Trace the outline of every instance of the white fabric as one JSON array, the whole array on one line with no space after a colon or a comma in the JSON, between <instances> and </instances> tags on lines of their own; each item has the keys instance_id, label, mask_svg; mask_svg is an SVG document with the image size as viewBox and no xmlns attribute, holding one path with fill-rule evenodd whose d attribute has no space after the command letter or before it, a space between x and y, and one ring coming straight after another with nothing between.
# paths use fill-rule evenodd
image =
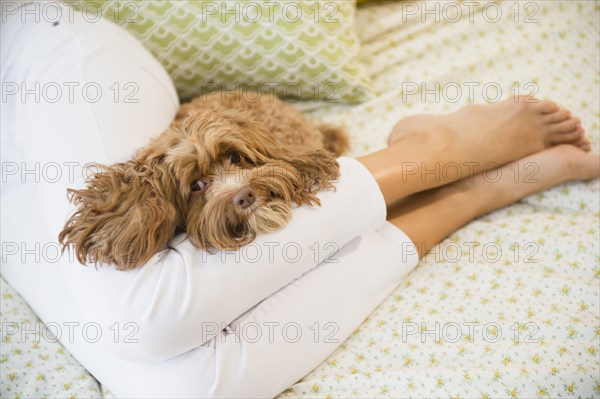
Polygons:
<instances>
[{"instance_id":1,"label":"white fabric","mask_svg":"<svg viewBox=\"0 0 600 399\"><path fill-rule=\"evenodd\" d=\"M143 267L129 272L118 272L109 266L84 268L67 256L56 257L56 239L69 211L65 189L82 184L81 166L90 161L109 163L125 159L168 125L178 105L171 82L155 61L123 30L105 21L90 23L64 11L61 23L21 23L19 14L2 24L2 88L41 85L39 102L11 94L2 103L2 159L10 169L2 189L2 276L23 296L43 320L62 326L61 342L97 378L115 394L124 397L273 396L310 371L337 348L418 262L407 235L385 222L385 203L374 180L361 164L349 158L340 158L341 176L336 192L321 192L322 208L299 208L286 230L258 237L252 249L263 248L260 258L248 250L237 260L234 253L209 255L192 247L184 236L175 237L169 250L162 251ZM66 82L77 82L73 100L64 93L61 99L52 103L44 85L66 87ZM76 88L91 82L104 92L97 102L87 101ZM136 103L124 103L123 94L115 100L115 82L122 91L129 82L137 86ZM56 166L63 174L58 180L51 173ZM338 247L330 262L320 263ZM68 323L78 323L70 333ZM96 342L96 329L103 333ZM38 172L22 173L37 167ZM262 337L254 342L257 330Z\"/></svg>"}]
</instances>

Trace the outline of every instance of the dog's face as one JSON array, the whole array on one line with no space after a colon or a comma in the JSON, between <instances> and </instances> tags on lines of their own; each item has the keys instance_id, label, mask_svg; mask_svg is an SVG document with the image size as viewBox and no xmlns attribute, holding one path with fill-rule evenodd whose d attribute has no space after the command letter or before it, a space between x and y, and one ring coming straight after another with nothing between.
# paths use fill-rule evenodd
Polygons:
<instances>
[{"instance_id":1,"label":"dog's face","mask_svg":"<svg viewBox=\"0 0 600 399\"><path fill-rule=\"evenodd\" d=\"M332 156L322 151L314 151L309 154L298 154L275 143L270 134L243 118L232 113L216 116L198 112L174 127L180 137L177 144L168 149L165 161L174 174L180 186L180 193L186 231L191 241L197 246L205 248L236 249L251 242L257 233L274 231L286 225L291 216L292 204L315 204L317 200L313 193L322 186L330 186L329 180L337 177L337 165ZM316 164L324 167L321 172Z\"/></svg>"},{"instance_id":2,"label":"dog's face","mask_svg":"<svg viewBox=\"0 0 600 399\"><path fill-rule=\"evenodd\" d=\"M293 205L317 205L316 190L332 187L331 180L338 178L338 165L333 155L322 149L305 150L283 146L275 142L269 133L253 123L243 114L224 111L218 114L201 111L176 122L128 162L106 167L94 175L85 190L69 190L73 201L79 209L68 221L59 237L62 245L74 244L80 262L115 263L119 269L128 269L142 265L165 245L177 230L185 231L193 244L204 249L236 249L251 242L257 233L273 231L287 225Z\"/></svg>"}]
</instances>

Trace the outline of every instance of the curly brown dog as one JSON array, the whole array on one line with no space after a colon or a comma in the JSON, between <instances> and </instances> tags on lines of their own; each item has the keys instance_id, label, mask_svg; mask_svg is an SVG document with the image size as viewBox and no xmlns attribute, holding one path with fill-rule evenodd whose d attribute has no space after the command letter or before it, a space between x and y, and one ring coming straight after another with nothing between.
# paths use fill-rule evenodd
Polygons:
<instances>
[{"instance_id":1,"label":"curly brown dog","mask_svg":"<svg viewBox=\"0 0 600 399\"><path fill-rule=\"evenodd\" d=\"M348 138L341 129L327 125L315 126L292 106L266 94L239 92L218 92L197 98L181 106L171 126L135 154L131 160L109 166L99 165L88 181L86 189L69 189L69 198L78 209L67 221L59 236L63 249L72 244L80 262L115 264L118 269L125 270L143 265L178 232L186 232L192 243L198 247L209 250L219 249L228 250L236 249L253 241L257 233L275 231L288 223L293 205L318 205L319 201L315 194L320 189L333 188L332 181L339 176L339 168L335 157L348 148Z\"/></svg>"}]
</instances>

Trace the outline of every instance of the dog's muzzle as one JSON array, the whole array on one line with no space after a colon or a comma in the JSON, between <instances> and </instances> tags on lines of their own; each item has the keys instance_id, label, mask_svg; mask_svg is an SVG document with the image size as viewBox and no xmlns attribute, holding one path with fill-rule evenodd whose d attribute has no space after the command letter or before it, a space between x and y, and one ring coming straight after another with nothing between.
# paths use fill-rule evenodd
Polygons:
<instances>
[{"instance_id":1,"label":"dog's muzzle","mask_svg":"<svg viewBox=\"0 0 600 399\"><path fill-rule=\"evenodd\" d=\"M256 200L256 196L251 187L245 186L240 189L233 195L232 200L233 204L238 208L245 209L252 205Z\"/></svg>"}]
</instances>

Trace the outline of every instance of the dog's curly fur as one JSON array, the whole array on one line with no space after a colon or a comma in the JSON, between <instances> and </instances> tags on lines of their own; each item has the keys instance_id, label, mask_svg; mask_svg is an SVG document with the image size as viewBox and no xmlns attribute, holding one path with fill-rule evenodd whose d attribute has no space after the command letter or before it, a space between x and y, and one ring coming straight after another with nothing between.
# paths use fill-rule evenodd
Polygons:
<instances>
[{"instance_id":1,"label":"dog's curly fur","mask_svg":"<svg viewBox=\"0 0 600 399\"><path fill-rule=\"evenodd\" d=\"M63 249L73 244L80 263L114 263L119 270L126 270L143 265L179 231L185 231L193 244L203 249L236 249L251 242L257 233L273 231L286 225L290 218L292 205L318 205L319 201L315 194L319 189L333 188L332 181L338 177L339 169L335 157L348 148L348 138L341 129L328 125L314 126L293 107L265 94L234 92L217 92L194 100L181 106L173 123L130 160L109 166L97 165L84 190L68 189L69 198L78 208L69 218L59 236ZM251 206L241 208L232 199L243 187L249 187L255 197Z\"/></svg>"}]
</instances>

